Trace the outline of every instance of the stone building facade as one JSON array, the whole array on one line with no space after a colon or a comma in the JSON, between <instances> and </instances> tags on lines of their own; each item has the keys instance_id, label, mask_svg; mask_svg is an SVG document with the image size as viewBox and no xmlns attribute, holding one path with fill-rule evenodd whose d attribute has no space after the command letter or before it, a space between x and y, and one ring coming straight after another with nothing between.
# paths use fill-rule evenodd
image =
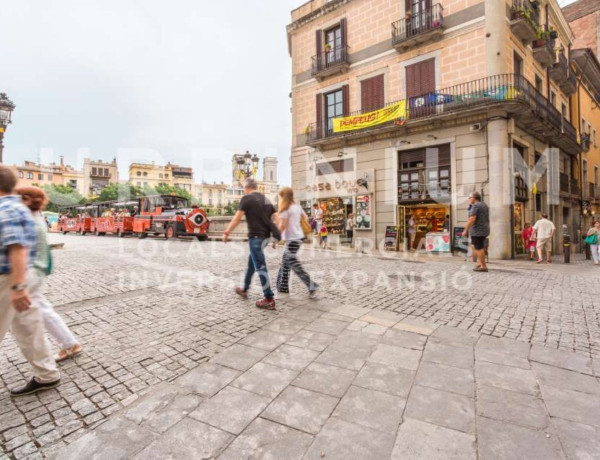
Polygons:
<instances>
[{"instance_id":1,"label":"stone building facade","mask_svg":"<svg viewBox=\"0 0 600 460\"><path fill-rule=\"evenodd\" d=\"M383 0L312 0L292 11L292 22L287 26L289 50L292 60L292 180L294 189L307 211L316 202L328 215L333 232L343 234L341 221L354 212L357 237L364 244L383 246L387 227L398 226L398 249L404 250L408 215L417 216L419 237L425 244L427 232L443 231L441 221L449 214L451 231L464 227L468 216L467 196L473 191L480 192L490 207L491 227L489 250L491 258L510 258L522 252L520 233L525 222L537 219L542 211L548 212L559 228L565 224L571 233L578 227L580 174L578 163L581 149L573 122L571 95L575 92L569 52L574 37L556 1L498 0L413 0L390 2ZM550 72L561 56L567 60L564 75ZM561 229L557 234L554 248L560 250Z\"/></svg>"}]
</instances>

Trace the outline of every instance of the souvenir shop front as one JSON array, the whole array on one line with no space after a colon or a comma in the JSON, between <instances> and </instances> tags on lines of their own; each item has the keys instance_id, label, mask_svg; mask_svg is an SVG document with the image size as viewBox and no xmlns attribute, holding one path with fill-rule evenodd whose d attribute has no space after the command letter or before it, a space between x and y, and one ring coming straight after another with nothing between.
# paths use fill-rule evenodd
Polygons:
<instances>
[{"instance_id":1,"label":"souvenir shop front","mask_svg":"<svg viewBox=\"0 0 600 460\"><path fill-rule=\"evenodd\" d=\"M312 215L312 206L316 203L323 212L323 225L328 228L329 240L335 243L339 240L339 244L350 244L346 237L346 226L349 216L353 215L354 238L361 236L361 232L368 233L374 231L374 212L373 208L374 186L374 170L353 171L317 176L314 184L305 186L304 199L299 202L309 217Z\"/></svg>"},{"instance_id":2,"label":"souvenir shop front","mask_svg":"<svg viewBox=\"0 0 600 460\"><path fill-rule=\"evenodd\" d=\"M451 183L450 144L437 146L435 154L423 148L399 152L398 161L398 206L397 210L398 236L398 250L423 250L429 252L451 252L451 217Z\"/></svg>"}]
</instances>

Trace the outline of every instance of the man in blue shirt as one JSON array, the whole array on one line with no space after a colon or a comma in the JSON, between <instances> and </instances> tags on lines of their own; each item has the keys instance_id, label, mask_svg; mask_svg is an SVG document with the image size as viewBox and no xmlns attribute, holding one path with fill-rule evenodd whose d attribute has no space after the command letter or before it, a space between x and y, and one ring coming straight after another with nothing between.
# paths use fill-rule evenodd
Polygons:
<instances>
[{"instance_id":1,"label":"man in blue shirt","mask_svg":"<svg viewBox=\"0 0 600 460\"><path fill-rule=\"evenodd\" d=\"M16 184L16 176L7 166L0 165L0 343L10 327L17 343L32 367L34 376L24 387L11 390L11 396L21 396L56 387L60 380L60 376L53 358L46 338L42 314L31 302L28 292L36 289L33 277L28 273L34 262L36 247L36 229L31 213L21 202L20 198L12 194Z\"/></svg>"}]
</instances>

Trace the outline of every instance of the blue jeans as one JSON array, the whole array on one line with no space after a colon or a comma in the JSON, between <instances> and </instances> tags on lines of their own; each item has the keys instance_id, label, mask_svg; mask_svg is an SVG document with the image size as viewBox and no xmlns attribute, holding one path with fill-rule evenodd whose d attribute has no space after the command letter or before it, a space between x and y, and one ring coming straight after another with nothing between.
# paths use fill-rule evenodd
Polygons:
<instances>
[{"instance_id":1,"label":"blue jeans","mask_svg":"<svg viewBox=\"0 0 600 460\"><path fill-rule=\"evenodd\" d=\"M274 298L274 294L270 286L270 281L264 254L262 249L268 244L269 239L258 237L251 237L249 241L250 254L249 257L247 270L245 276L243 289L246 291L249 289L252 277L256 271L258 273L265 298L270 299Z\"/></svg>"}]
</instances>

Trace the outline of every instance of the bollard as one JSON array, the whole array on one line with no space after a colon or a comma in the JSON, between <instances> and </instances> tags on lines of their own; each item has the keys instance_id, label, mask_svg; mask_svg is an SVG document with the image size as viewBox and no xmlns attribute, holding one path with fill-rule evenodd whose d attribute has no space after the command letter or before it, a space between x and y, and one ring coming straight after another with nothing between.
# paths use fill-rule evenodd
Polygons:
<instances>
[{"instance_id":1,"label":"bollard","mask_svg":"<svg viewBox=\"0 0 600 460\"><path fill-rule=\"evenodd\" d=\"M563 239L563 247L564 259L564 263L569 264L570 262L570 257L571 251L570 247L571 247L570 241L570 237L568 234L564 234Z\"/></svg>"},{"instance_id":2,"label":"bollard","mask_svg":"<svg viewBox=\"0 0 600 460\"><path fill-rule=\"evenodd\" d=\"M591 260L591 250L590 245L586 243L585 246L585 254L586 260Z\"/></svg>"}]
</instances>

